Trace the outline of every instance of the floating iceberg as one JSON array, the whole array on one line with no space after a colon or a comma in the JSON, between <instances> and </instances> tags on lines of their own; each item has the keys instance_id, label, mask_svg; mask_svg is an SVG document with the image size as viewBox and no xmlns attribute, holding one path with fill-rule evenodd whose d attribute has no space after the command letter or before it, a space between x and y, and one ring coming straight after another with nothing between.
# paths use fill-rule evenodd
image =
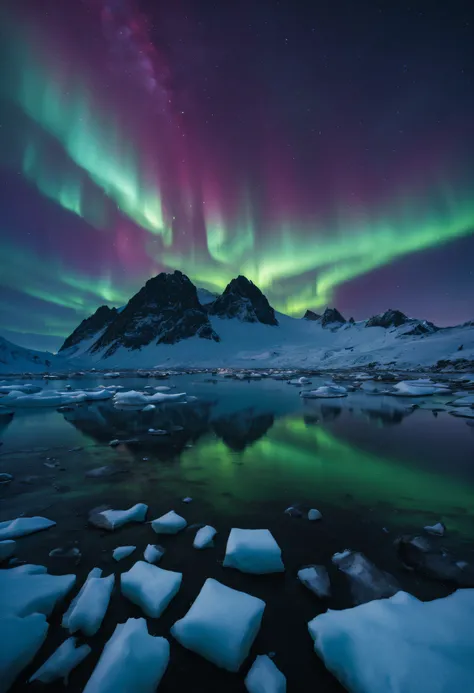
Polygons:
<instances>
[{"instance_id":1,"label":"floating iceberg","mask_svg":"<svg viewBox=\"0 0 474 693\"><path fill-rule=\"evenodd\" d=\"M165 550L162 546L158 545L148 544L144 552L144 556L145 560L149 563L154 564L158 563L161 559L165 552Z\"/></svg>"},{"instance_id":2,"label":"floating iceberg","mask_svg":"<svg viewBox=\"0 0 474 693\"><path fill-rule=\"evenodd\" d=\"M146 504L140 503L135 505L127 510L104 510L97 512L92 511L89 516L89 522L95 526L112 531L130 522L144 522L148 508Z\"/></svg>"},{"instance_id":3,"label":"floating iceberg","mask_svg":"<svg viewBox=\"0 0 474 693\"><path fill-rule=\"evenodd\" d=\"M112 574L106 578L94 577L88 579L71 612L68 617L68 628L71 634L80 631L87 636L92 636L99 630L108 607L115 580L115 576Z\"/></svg>"},{"instance_id":4,"label":"floating iceberg","mask_svg":"<svg viewBox=\"0 0 474 693\"><path fill-rule=\"evenodd\" d=\"M27 535L49 528L56 525L56 522L50 520L39 516L33 517L23 517L8 521L0 522L0 540L10 539Z\"/></svg>"},{"instance_id":5,"label":"floating iceberg","mask_svg":"<svg viewBox=\"0 0 474 693\"><path fill-rule=\"evenodd\" d=\"M141 410L144 412L152 411L156 409L156 406L152 404L148 404Z\"/></svg>"},{"instance_id":6,"label":"floating iceberg","mask_svg":"<svg viewBox=\"0 0 474 693\"><path fill-rule=\"evenodd\" d=\"M129 693L133 691L140 693L155 693L169 662L169 643L165 638L148 635L147 625L144 618L128 619L125 624L118 624L112 636L105 646L99 661L90 678L83 693Z\"/></svg>"},{"instance_id":7,"label":"floating iceberg","mask_svg":"<svg viewBox=\"0 0 474 693\"><path fill-rule=\"evenodd\" d=\"M127 572L121 574L121 590L123 595L141 608L146 615L152 618L158 618L169 604L180 588L182 580L182 573L165 570L143 561L139 561Z\"/></svg>"},{"instance_id":8,"label":"floating iceberg","mask_svg":"<svg viewBox=\"0 0 474 693\"><path fill-rule=\"evenodd\" d=\"M255 660L245 679L245 687L249 693L286 693L286 678L267 655L259 655Z\"/></svg>"},{"instance_id":9,"label":"floating iceberg","mask_svg":"<svg viewBox=\"0 0 474 693\"><path fill-rule=\"evenodd\" d=\"M282 561L280 548L268 529L246 530L233 528L230 533L226 548L226 552L223 566L235 568L243 572L258 574L281 572L285 569Z\"/></svg>"},{"instance_id":10,"label":"floating iceberg","mask_svg":"<svg viewBox=\"0 0 474 693\"><path fill-rule=\"evenodd\" d=\"M134 406L142 404L145 405L149 402L149 398L146 394L137 391L131 390L132 391L121 392L117 392L114 396L114 403L123 406Z\"/></svg>"},{"instance_id":11,"label":"floating iceberg","mask_svg":"<svg viewBox=\"0 0 474 693\"><path fill-rule=\"evenodd\" d=\"M113 552L112 556L117 562L127 557L136 550L136 546L125 546L121 547L117 547Z\"/></svg>"},{"instance_id":12,"label":"floating iceberg","mask_svg":"<svg viewBox=\"0 0 474 693\"><path fill-rule=\"evenodd\" d=\"M92 651L90 646L86 644L76 647L77 639L71 636L61 645L57 649L29 680L29 683L38 680L46 684L53 682L61 678L66 686L70 672L82 662Z\"/></svg>"},{"instance_id":13,"label":"floating iceberg","mask_svg":"<svg viewBox=\"0 0 474 693\"><path fill-rule=\"evenodd\" d=\"M310 509L307 516L309 521L314 521L322 519L322 515L320 511L316 509Z\"/></svg>"},{"instance_id":14,"label":"floating iceberg","mask_svg":"<svg viewBox=\"0 0 474 693\"><path fill-rule=\"evenodd\" d=\"M334 385L326 385L318 388L314 390L304 391L300 393L300 396L304 398L338 398L347 396L347 389L342 386Z\"/></svg>"},{"instance_id":15,"label":"floating iceberg","mask_svg":"<svg viewBox=\"0 0 474 693\"><path fill-rule=\"evenodd\" d=\"M55 576L47 574L45 566L26 565L0 571L0 614L7 615L26 616L36 612L49 616L58 602L65 597L75 584L76 576L72 575Z\"/></svg>"},{"instance_id":16,"label":"floating iceberg","mask_svg":"<svg viewBox=\"0 0 474 693\"><path fill-rule=\"evenodd\" d=\"M209 577L204 584L198 596L185 616L173 625L171 632L181 645L199 654L220 667L233 672L237 672L248 654L260 627L265 606L265 602L248 594L230 588Z\"/></svg>"},{"instance_id":17,"label":"floating iceberg","mask_svg":"<svg viewBox=\"0 0 474 693\"><path fill-rule=\"evenodd\" d=\"M394 577L388 573L379 569L361 553L348 550L343 551L345 552L333 554L332 561L337 567L349 577L351 585L351 590L356 603L362 603L373 600L391 596L400 590L400 586Z\"/></svg>"},{"instance_id":18,"label":"floating iceberg","mask_svg":"<svg viewBox=\"0 0 474 693\"><path fill-rule=\"evenodd\" d=\"M98 401L111 399L115 394L114 390L108 389L103 389L96 391L87 391L82 393L84 396L86 401Z\"/></svg>"},{"instance_id":19,"label":"floating iceberg","mask_svg":"<svg viewBox=\"0 0 474 693\"><path fill-rule=\"evenodd\" d=\"M186 401L186 393L166 394L162 392L157 392L150 396L148 401L152 403L177 401L184 402Z\"/></svg>"},{"instance_id":20,"label":"floating iceberg","mask_svg":"<svg viewBox=\"0 0 474 693\"><path fill-rule=\"evenodd\" d=\"M450 392L449 388L442 384L437 384L422 380L416 380L412 381L402 381L394 385L394 391L390 394L400 396L412 396L410 397L427 396L437 394L449 393Z\"/></svg>"},{"instance_id":21,"label":"floating iceberg","mask_svg":"<svg viewBox=\"0 0 474 693\"><path fill-rule=\"evenodd\" d=\"M69 620L71 615L75 608L79 600L82 596L90 580L94 578L100 578L102 574L102 569L97 568L93 568L89 573L85 581L78 594L74 597L69 606L62 619L62 628L68 628L69 624Z\"/></svg>"},{"instance_id":22,"label":"floating iceberg","mask_svg":"<svg viewBox=\"0 0 474 693\"><path fill-rule=\"evenodd\" d=\"M164 515L152 521L151 525L156 534L176 534L187 526L187 522L184 518L180 516L174 511L170 511Z\"/></svg>"},{"instance_id":23,"label":"floating iceberg","mask_svg":"<svg viewBox=\"0 0 474 693\"><path fill-rule=\"evenodd\" d=\"M289 379L288 384L292 385L303 386L301 385L311 384L311 382L309 378L302 376L302 377L295 379L290 380Z\"/></svg>"},{"instance_id":24,"label":"floating iceberg","mask_svg":"<svg viewBox=\"0 0 474 693\"><path fill-rule=\"evenodd\" d=\"M48 629L48 624L44 615L39 613L33 613L23 618L9 616L0 618L0 693L5 693L10 687L21 672L33 659L45 640Z\"/></svg>"},{"instance_id":25,"label":"floating iceberg","mask_svg":"<svg viewBox=\"0 0 474 693\"><path fill-rule=\"evenodd\" d=\"M13 540L5 540L0 542L0 563L6 560L12 556L15 552L16 548L16 542Z\"/></svg>"},{"instance_id":26,"label":"floating iceberg","mask_svg":"<svg viewBox=\"0 0 474 693\"><path fill-rule=\"evenodd\" d=\"M329 576L325 567L321 565L312 565L303 568L298 571L297 575L302 584L319 597L324 598L329 597L331 593Z\"/></svg>"},{"instance_id":27,"label":"floating iceberg","mask_svg":"<svg viewBox=\"0 0 474 693\"><path fill-rule=\"evenodd\" d=\"M467 692L473 690L474 674L474 639L472 633L472 625L474 618L474 590L460 590L444 598L425 603L406 593L400 592L388 599L378 600L343 611L329 611L316 617L308 625L315 649L327 667L351 693L428 693Z\"/></svg>"},{"instance_id":28,"label":"floating iceberg","mask_svg":"<svg viewBox=\"0 0 474 693\"><path fill-rule=\"evenodd\" d=\"M213 547L213 539L217 532L217 530L211 526L207 525L198 530L193 543L193 547L197 549L201 549Z\"/></svg>"}]
</instances>

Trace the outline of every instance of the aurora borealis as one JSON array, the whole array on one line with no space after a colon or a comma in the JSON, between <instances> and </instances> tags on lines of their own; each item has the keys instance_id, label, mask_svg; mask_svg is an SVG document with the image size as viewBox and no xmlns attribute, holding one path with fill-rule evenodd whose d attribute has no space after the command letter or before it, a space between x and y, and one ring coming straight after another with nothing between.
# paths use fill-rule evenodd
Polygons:
<instances>
[{"instance_id":1,"label":"aurora borealis","mask_svg":"<svg viewBox=\"0 0 474 693\"><path fill-rule=\"evenodd\" d=\"M474 84L468 3L384 3L343 0L308 10L287 0L268 0L216 3L206 0L166 3L160 0L80 0L66 5L59 0L7 0L0 9L3 52L1 98L0 334L24 346L55 349L79 322L103 303L120 306L154 273L181 268L198 285L218 292L239 272L254 280L276 309L297 316L329 304L358 319L392 307L442 325L474 318Z\"/></svg>"}]
</instances>

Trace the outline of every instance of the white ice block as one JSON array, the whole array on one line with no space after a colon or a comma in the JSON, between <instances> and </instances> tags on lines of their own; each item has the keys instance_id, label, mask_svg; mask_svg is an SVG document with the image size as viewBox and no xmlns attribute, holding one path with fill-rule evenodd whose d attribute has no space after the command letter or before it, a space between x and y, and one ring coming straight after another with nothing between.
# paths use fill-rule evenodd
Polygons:
<instances>
[{"instance_id":1,"label":"white ice block","mask_svg":"<svg viewBox=\"0 0 474 693\"><path fill-rule=\"evenodd\" d=\"M269 530L265 529L250 530L232 528L227 544L223 567L231 567L247 573L262 574L276 572L283 572L285 568L282 561L280 548Z\"/></svg>"},{"instance_id":2,"label":"white ice block","mask_svg":"<svg viewBox=\"0 0 474 693\"><path fill-rule=\"evenodd\" d=\"M68 628L71 634L80 631L87 636L92 636L99 630L108 607L115 580L115 576L113 574L105 578L93 577L88 580L68 618Z\"/></svg>"},{"instance_id":3,"label":"white ice block","mask_svg":"<svg viewBox=\"0 0 474 693\"><path fill-rule=\"evenodd\" d=\"M67 610L64 614L62 620L62 628L68 628L69 623L69 619L77 604L79 600L83 594L85 590L87 585L92 578L100 578L102 574L102 569L97 568L93 568L89 573L86 579L79 592L72 600Z\"/></svg>"},{"instance_id":4,"label":"white ice block","mask_svg":"<svg viewBox=\"0 0 474 693\"><path fill-rule=\"evenodd\" d=\"M92 651L90 646L86 644L76 647L77 639L71 636L61 645L54 652L29 680L30 683L36 680L46 684L53 682L60 678L67 685L70 672L82 662L88 654Z\"/></svg>"},{"instance_id":5,"label":"white ice block","mask_svg":"<svg viewBox=\"0 0 474 693\"><path fill-rule=\"evenodd\" d=\"M0 540L11 539L27 535L49 528L57 524L55 522L43 517L38 516L36 517L23 517L8 521L0 522Z\"/></svg>"},{"instance_id":6,"label":"white ice block","mask_svg":"<svg viewBox=\"0 0 474 693\"><path fill-rule=\"evenodd\" d=\"M117 547L113 552L112 556L117 562L127 557L136 550L136 546L124 546L120 547Z\"/></svg>"},{"instance_id":7,"label":"white ice block","mask_svg":"<svg viewBox=\"0 0 474 693\"><path fill-rule=\"evenodd\" d=\"M211 526L207 525L204 527L200 528L196 534L193 544L193 548L200 549L208 548L213 546L213 539L217 532L217 530Z\"/></svg>"},{"instance_id":8,"label":"white ice block","mask_svg":"<svg viewBox=\"0 0 474 693\"><path fill-rule=\"evenodd\" d=\"M0 693L5 693L10 687L21 672L33 659L45 640L49 626L44 615L39 613L33 613L23 618L12 616L0 617Z\"/></svg>"},{"instance_id":9,"label":"white ice block","mask_svg":"<svg viewBox=\"0 0 474 693\"><path fill-rule=\"evenodd\" d=\"M182 578L182 573L165 570L144 561L139 561L127 572L121 574L121 590L123 595L141 608L146 615L152 618L158 618L166 608L180 589Z\"/></svg>"},{"instance_id":10,"label":"white ice block","mask_svg":"<svg viewBox=\"0 0 474 693\"><path fill-rule=\"evenodd\" d=\"M187 526L186 520L174 511L170 511L164 515L152 521L151 525L156 534L176 534Z\"/></svg>"},{"instance_id":11,"label":"white ice block","mask_svg":"<svg viewBox=\"0 0 474 693\"><path fill-rule=\"evenodd\" d=\"M7 615L26 616L33 613L42 613L49 617L57 602L64 598L74 585L76 579L75 575L56 576L47 574L44 566L32 566L28 565L10 569L0 570L0 614L3 616Z\"/></svg>"},{"instance_id":12,"label":"white ice block","mask_svg":"<svg viewBox=\"0 0 474 693\"><path fill-rule=\"evenodd\" d=\"M255 660L245 679L245 687L249 693L286 693L286 678L270 658L266 655L259 655Z\"/></svg>"}]
</instances>

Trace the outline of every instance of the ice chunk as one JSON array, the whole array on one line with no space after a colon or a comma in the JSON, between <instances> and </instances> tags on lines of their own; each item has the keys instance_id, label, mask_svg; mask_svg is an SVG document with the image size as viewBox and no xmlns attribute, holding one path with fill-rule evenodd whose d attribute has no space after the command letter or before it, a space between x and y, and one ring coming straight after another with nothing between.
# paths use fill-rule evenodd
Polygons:
<instances>
[{"instance_id":1,"label":"ice chunk","mask_svg":"<svg viewBox=\"0 0 474 693\"><path fill-rule=\"evenodd\" d=\"M447 597L428 602L422 602L402 591L388 599L378 600L346 610L338 611L331 610L318 616L307 625L314 642L315 650L327 667L351 693L430 693L462 692L473 690L474 639L472 635L472 625L474 617L474 590L459 590Z\"/></svg>"},{"instance_id":2,"label":"ice chunk","mask_svg":"<svg viewBox=\"0 0 474 693\"><path fill-rule=\"evenodd\" d=\"M84 393L86 401L97 401L111 399L114 395L114 391L109 389L102 389L97 391L89 391Z\"/></svg>"},{"instance_id":3,"label":"ice chunk","mask_svg":"<svg viewBox=\"0 0 474 693\"><path fill-rule=\"evenodd\" d=\"M100 578L102 574L102 569L97 568L93 568L89 573L85 581L78 594L74 597L69 606L62 619L62 628L68 628L69 623L69 619L77 604L79 600L82 596L89 582L93 578Z\"/></svg>"},{"instance_id":4,"label":"ice chunk","mask_svg":"<svg viewBox=\"0 0 474 693\"><path fill-rule=\"evenodd\" d=\"M245 679L245 687L249 693L286 693L286 678L267 655L259 655L255 660Z\"/></svg>"},{"instance_id":5,"label":"ice chunk","mask_svg":"<svg viewBox=\"0 0 474 693\"><path fill-rule=\"evenodd\" d=\"M191 503L193 499L190 497L186 497L182 499L182 503L183 502L187 504Z\"/></svg>"},{"instance_id":6,"label":"ice chunk","mask_svg":"<svg viewBox=\"0 0 474 693\"><path fill-rule=\"evenodd\" d=\"M466 407L459 407L456 409L448 412L452 415L457 417L466 418L474 418L474 408Z\"/></svg>"},{"instance_id":7,"label":"ice chunk","mask_svg":"<svg viewBox=\"0 0 474 693\"><path fill-rule=\"evenodd\" d=\"M161 559L165 552L165 550L162 546L158 545L148 544L144 552L144 556L145 560L149 563L154 564L158 563Z\"/></svg>"},{"instance_id":8,"label":"ice chunk","mask_svg":"<svg viewBox=\"0 0 474 693\"><path fill-rule=\"evenodd\" d=\"M99 512L92 511L89 516L89 522L98 527L112 531L130 522L144 522L148 508L146 504L140 503L135 505L127 510L103 510Z\"/></svg>"},{"instance_id":9,"label":"ice chunk","mask_svg":"<svg viewBox=\"0 0 474 693\"><path fill-rule=\"evenodd\" d=\"M152 404L148 404L141 410L144 412L152 411L156 409L156 406Z\"/></svg>"},{"instance_id":10,"label":"ice chunk","mask_svg":"<svg viewBox=\"0 0 474 693\"><path fill-rule=\"evenodd\" d=\"M21 672L33 659L45 640L48 629L48 624L44 615L39 613L33 613L23 618L12 616L7 616L0 618L0 693L7 691Z\"/></svg>"},{"instance_id":11,"label":"ice chunk","mask_svg":"<svg viewBox=\"0 0 474 693\"><path fill-rule=\"evenodd\" d=\"M351 590L356 603L363 603L372 600L391 596L400 590L400 586L394 577L388 573L379 569L361 553L348 550L333 555L332 562L343 572L349 577L351 584Z\"/></svg>"},{"instance_id":12,"label":"ice chunk","mask_svg":"<svg viewBox=\"0 0 474 693\"><path fill-rule=\"evenodd\" d=\"M413 397L426 396L437 394L449 393L449 388L443 385L420 380L416 381L402 381L394 385L394 391L391 393L399 396L409 396Z\"/></svg>"},{"instance_id":13,"label":"ice chunk","mask_svg":"<svg viewBox=\"0 0 474 693\"><path fill-rule=\"evenodd\" d=\"M152 521L151 525L156 534L176 534L187 526L187 521L183 518L173 511L171 511L166 514Z\"/></svg>"},{"instance_id":14,"label":"ice chunk","mask_svg":"<svg viewBox=\"0 0 474 693\"><path fill-rule=\"evenodd\" d=\"M213 539L217 531L216 529L211 526L207 525L198 530L193 543L193 547L197 549L201 549L208 548L213 546Z\"/></svg>"},{"instance_id":15,"label":"ice chunk","mask_svg":"<svg viewBox=\"0 0 474 693\"><path fill-rule=\"evenodd\" d=\"M324 598L330 596L330 580L326 568L321 565L310 565L299 570L297 575L302 584L319 597Z\"/></svg>"},{"instance_id":16,"label":"ice chunk","mask_svg":"<svg viewBox=\"0 0 474 693\"><path fill-rule=\"evenodd\" d=\"M49 528L56 525L56 522L55 522L43 517L37 516L33 517L22 517L12 520L0 522L0 539L10 539L27 535Z\"/></svg>"},{"instance_id":17,"label":"ice chunk","mask_svg":"<svg viewBox=\"0 0 474 693\"><path fill-rule=\"evenodd\" d=\"M424 530L430 534L441 536L445 535L446 528L444 524L440 522L439 522L431 526L426 526L425 525Z\"/></svg>"},{"instance_id":18,"label":"ice chunk","mask_svg":"<svg viewBox=\"0 0 474 693\"><path fill-rule=\"evenodd\" d=\"M265 606L265 602L248 594L230 588L209 577L204 584L198 596L185 616L173 625L171 632L181 645L199 654L220 667L236 673L248 654L260 627Z\"/></svg>"},{"instance_id":19,"label":"ice chunk","mask_svg":"<svg viewBox=\"0 0 474 693\"><path fill-rule=\"evenodd\" d=\"M93 577L88 580L68 618L68 628L71 634L80 631L87 636L92 636L99 630L108 607L115 580L115 576L113 574L105 578Z\"/></svg>"},{"instance_id":20,"label":"ice chunk","mask_svg":"<svg viewBox=\"0 0 474 693\"><path fill-rule=\"evenodd\" d=\"M322 519L322 515L320 511L316 509L310 509L307 516L309 521L314 521Z\"/></svg>"},{"instance_id":21,"label":"ice chunk","mask_svg":"<svg viewBox=\"0 0 474 693\"><path fill-rule=\"evenodd\" d=\"M129 619L124 623L117 626L112 636L105 646L99 661L90 678L83 693L129 693L133 691L140 693L155 693L169 662L169 643L164 637L154 637L148 634L147 625L144 618Z\"/></svg>"},{"instance_id":22,"label":"ice chunk","mask_svg":"<svg viewBox=\"0 0 474 693\"><path fill-rule=\"evenodd\" d=\"M168 431L167 431L163 429L158 429L150 428L149 427L148 432L151 435L160 436L164 436L168 435Z\"/></svg>"},{"instance_id":23,"label":"ice chunk","mask_svg":"<svg viewBox=\"0 0 474 693\"><path fill-rule=\"evenodd\" d=\"M302 391L300 394L301 397L306 398L338 398L347 396L347 389L342 386L334 385L326 385L318 388L314 390Z\"/></svg>"},{"instance_id":24,"label":"ice chunk","mask_svg":"<svg viewBox=\"0 0 474 693\"><path fill-rule=\"evenodd\" d=\"M37 612L49 616L55 606L72 588L76 579L75 575L54 576L46 573L46 567L27 565L0 571L0 614L22 616Z\"/></svg>"},{"instance_id":25,"label":"ice chunk","mask_svg":"<svg viewBox=\"0 0 474 693\"><path fill-rule=\"evenodd\" d=\"M61 645L57 649L29 680L30 683L36 680L46 684L51 683L59 679L63 679L63 682L67 685L70 672L83 661L88 654L92 651L90 646L86 644L76 647L77 639L71 636Z\"/></svg>"},{"instance_id":26,"label":"ice chunk","mask_svg":"<svg viewBox=\"0 0 474 693\"><path fill-rule=\"evenodd\" d=\"M182 402L186 401L186 393L166 394L162 392L157 392L150 396L148 401L153 403L160 402L165 402L178 401Z\"/></svg>"},{"instance_id":27,"label":"ice chunk","mask_svg":"<svg viewBox=\"0 0 474 693\"><path fill-rule=\"evenodd\" d=\"M142 404L146 404L150 401L147 395L141 392L130 390L132 391L119 392L114 395L114 403L125 406L134 406Z\"/></svg>"},{"instance_id":28,"label":"ice chunk","mask_svg":"<svg viewBox=\"0 0 474 693\"><path fill-rule=\"evenodd\" d=\"M232 528L227 544L223 566L235 568L243 572L259 574L285 571L281 556L281 550L269 530L265 529L249 530Z\"/></svg>"},{"instance_id":29,"label":"ice chunk","mask_svg":"<svg viewBox=\"0 0 474 693\"><path fill-rule=\"evenodd\" d=\"M311 384L311 382L309 378L302 376L302 377L295 379L289 380L287 384L300 386L302 385Z\"/></svg>"},{"instance_id":30,"label":"ice chunk","mask_svg":"<svg viewBox=\"0 0 474 693\"><path fill-rule=\"evenodd\" d=\"M182 573L165 570L143 561L139 561L127 572L121 574L121 590L123 595L143 610L146 615L152 618L158 618L163 612L180 589L182 578Z\"/></svg>"},{"instance_id":31,"label":"ice chunk","mask_svg":"<svg viewBox=\"0 0 474 693\"><path fill-rule=\"evenodd\" d=\"M16 547L16 542L13 540L5 540L0 542L0 562L4 561L11 557L15 553Z\"/></svg>"},{"instance_id":32,"label":"ice chunk","mask_svg":"<svg viewBox=\"0 0 474 693\"><path fill-rule=\"evenodd\" d=\"M120 547L117 547L113 552L112 556L117 562L127 557L136 550L136 546L124 546Z\"/></svg>"}]
</instances>

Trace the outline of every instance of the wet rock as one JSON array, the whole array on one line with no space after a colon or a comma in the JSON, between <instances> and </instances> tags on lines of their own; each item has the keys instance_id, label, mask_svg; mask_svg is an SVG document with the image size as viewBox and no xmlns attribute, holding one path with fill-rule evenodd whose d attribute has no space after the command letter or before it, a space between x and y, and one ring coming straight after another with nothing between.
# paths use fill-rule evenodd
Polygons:
<instances>
[{"instance_id":1,"label":"wet rock","mask_svg":"<svg viewBox=\"0 0 474 693\"><path fill-rule=\"evenodd\" d=\"M303 516L303 512L302 511L299 507L295 506L290 506L283 512L286 514L290 516L291 517L301 518Z\"/></svg>"},{"instance_id":2,"label":"wet rock","mask_svg":"<svg viewBox=\"0 0 474 693\"><path fill-rule=\"evenodd\" d=\"M191 503L193 499L190 497L186 497L182 499L182 502L187 503Z\"/></svg>"},{"instance_id":3,"label":"wet rock","mask_svg":"<svg viewBox=\"0 0 474 693\"><path fill-rule=\"evenodd\" d=\"M5 485L11 483L14 477L11 474L7 473L0 473L0 485Z\"/></svg>"},{"instance_id":4,"label":"wet rock","mask_svg":"<svg viewBox=\"0 0 474 693\"><path fill-rule=\"evenodd\" d=\"M439 522L431 526L425 526L424 529L426 532L433 535L442 536L446 533L446 528L444 524L440 522Z\"/></svg>"},{"instance_id":5,"label":"wet rock","mask_svg":"<svg viewBox=\"0 0 474 693\"><path fill-rule=\"evenodd\" d=\"M360 552L355 552L348 549L343 552L334 554L332 561L338 568L348 576L351 584L351 591L355 601L359 604L365 603L373 600L392 596L401 589L397 581L391 574L380 569L376 566Z\"/></svg>"},{"instance_id":6,"label":"wet rock","mask_svg":"<svg viewBox=\"0 0 474 693\"><path fill-rule=\"evenodd\" d=\"M49 557L53 558L68 559L73 559L77 565L80 561L82 556L80 549L76 546L70 546L66 545L66 546L53 549L49 554Z\"/></svg>"},{"instance_id":7,"label":"wet rock","mask_svg":"<svg viewBox=\"0 0 474 693\"><path fill-rule=\"evenodd\" d=\"M329 576L325 567L321 565L310 565L304 567L298 571L298 578L304 586L319 597L324 598L329 597L331 593Z\"/></svg>"},{"instance_id":8,"label":"wet rock","mask_svg":"<svg viewBox=\"0 0 474 693\"><path fill-rule=\"evenodd\" d=\"M415 571L428 578L450 582L460 587L474 587L474 567L457 560L449 551L439 545L435 539L421 536L404 535L398 538L395 543L399 559L407 569Z\"/></svg>"}]
</instances>

